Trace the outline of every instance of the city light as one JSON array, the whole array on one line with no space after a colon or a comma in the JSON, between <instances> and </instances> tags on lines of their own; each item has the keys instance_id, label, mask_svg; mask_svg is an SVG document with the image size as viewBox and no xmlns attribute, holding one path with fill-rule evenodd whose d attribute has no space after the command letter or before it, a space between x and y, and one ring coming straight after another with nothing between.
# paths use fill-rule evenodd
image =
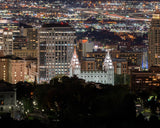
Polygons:
<instances>
[{"instance_id":1,"label":"city light","mask_svg":"<svg viewBox=\"0 0 160 128\"><path fill-rule=\"evenodd\" d=\"M5 124L4 126L12 124L19 127L37 126L38 127L54 127L58 128L63 127L79 127L97 128L104 127L110 128L119 127L155 127L160 121L160 2L150 0L120 0L99 1L87 0L39 0L0 0L0 122L6 120L10 123Z\"/></svg>"}]
</instances>

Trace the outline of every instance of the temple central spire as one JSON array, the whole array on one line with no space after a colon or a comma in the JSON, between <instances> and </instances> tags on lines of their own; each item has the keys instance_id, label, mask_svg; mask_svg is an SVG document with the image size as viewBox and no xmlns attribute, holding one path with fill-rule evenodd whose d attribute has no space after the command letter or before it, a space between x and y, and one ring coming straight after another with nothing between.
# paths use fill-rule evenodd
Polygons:
<instances>
[{"instance_id":1,"label":"temple central spire","mask_svg":"<svg viewBox=\"0 0 160 128\"><path fill-rule=\"evenodd\" d=\"M107 50L107 53L104 60L103 69L104 71L108 71L110 69L114 69L114 68L111 57L110 56L110 52L111 51Z\"/></svg>"},{"instance_id":2,"label":"temple central spire","mask_svg":"<svg viewBox=\"0 0 160 128\"><path fill-rule=\"evenodd\" d=\"M77 53L76 52L76 46L74 46L74 51L71 61L71 66L73 66L73 68L80 68L80 65Z\"/></svg>"},{"instance_id":3,"label":"temple central spire","mask_svg":"<svg viewBox=\"0 0 160 128\"><path fill-rule=\"evenodd\" d=\"M71 60L70 69L70 76L75 75L81 74L80 73L81 68L80 64L77 53L76 52L76 46L74 46L74 50L73 55Z\"/></svg>"}]
</instances>

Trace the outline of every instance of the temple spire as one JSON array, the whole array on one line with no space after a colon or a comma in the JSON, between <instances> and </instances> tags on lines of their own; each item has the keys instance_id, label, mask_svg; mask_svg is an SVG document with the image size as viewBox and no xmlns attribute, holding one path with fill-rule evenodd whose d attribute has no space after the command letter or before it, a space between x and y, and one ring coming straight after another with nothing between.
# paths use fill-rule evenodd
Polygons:
<instances>
[{"instance_id":1,"label":"temple spire","mask_svg":"<svg viewBox=\"0 0 160 128\"><path fill-rule=\"evenodd\" d=\"M76 50L76 46L74 46L74 50L73 55L71 61L71 66L73 66L75 68L80 67L80 62L79 64L78 56Z\"/></svg>"},{"instance_id":2,"label":"temple spire","mask_svg":"<svg viewBox=\"0 0 160 128\"><path fill-rule=\"evenodd\" d=\"M74 46L74 50L73 55L71 60L70 69L70 76L76 75L80 74L81 68L80 64L76 50L76 46Z\"/></svg>"},{"instance_id":3,"label":"temple spire","mask_svg":"<svg viewBox=\"0 0 160 128\"><path fill-rule=\"evenodd\" d=\"M114 68L111 57L110 56L110 52L111 51L107 50L107 53L105 57L103 66L103 70L108 71L110 69L114 69Z\"/></svg>"}]
</instances>

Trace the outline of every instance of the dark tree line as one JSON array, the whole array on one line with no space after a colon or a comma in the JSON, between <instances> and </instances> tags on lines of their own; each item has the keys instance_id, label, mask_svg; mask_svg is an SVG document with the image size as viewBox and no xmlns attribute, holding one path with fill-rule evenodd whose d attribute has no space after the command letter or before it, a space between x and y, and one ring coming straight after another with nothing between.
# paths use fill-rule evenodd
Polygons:
<instances>
[{"instance_id":1,"label":"dark tree line","mask_svg":"<svg viewBox=\"0 0 160 128\"><path fill-rule=\"evenodd\" d=\"M97 88L95 83L87 83L83 80L79 79L75 76L71 78L64 76L60 78L59 77L51 79L50 83L46 83L39 85L33 85L26 83L17 83L17 93L18 99L23 99L27 98L31 102L36 101L37 103L36 107L40 113L46 115L48 121L47 124L40 121L43 125L40 127L52 127L61 128L70 127L70 128L74 127L83 128L81 127L98 128L111 128L115 127L124 128L151 128L157 126L154 124L159 124L160 122L157 117L155 113L157 105L159 105L157 101L155 101L154 97L148 102L146 101L150 95L152 95L149 91L138 93L130 93L128 86L119 85L115 85L115 86L99 84L99 88ZM144 116L140 113L138 117L136 117L136 111L135 102L137 97L139 97L146 102L146 107L150 107L152 111L152 115L149 120L146 120ZM25 121L21 121L21 123L34 123L27 120ZM152 89L155 93L159 94L160 91L156 90L157 89ZM31 112L35 111L34 104ZM30 92L33 92L32 96ZM37 121L34 122L37 123Z\"/></svg>"},{"instance_id":2,"label":"dark tree line","mask_svg":"<svg viewBox=\"0 0 160 128\"><path fill-rule=\"evenodd\" d=\"M58 78L51 79L50 84L42 85L40 85L36 88L35 93L35 100L38 102L39 108L44 109L47 113L49 115L50 119L55 119L59 120L58 126L63 127L97 127L108 126L112 127L114 121L119 121L119 123L124 121L128 124L127 122L130 121L135 120L136 116L135 110L134 97L132 94L130 94L127 88L119 87L108 85L100 85L101 89L96 88L96 85L93 83L85 83L84 80L79 79L76 77L68 78L70 77L63 77L59 80Z\"/></svg>"}]
</instances>

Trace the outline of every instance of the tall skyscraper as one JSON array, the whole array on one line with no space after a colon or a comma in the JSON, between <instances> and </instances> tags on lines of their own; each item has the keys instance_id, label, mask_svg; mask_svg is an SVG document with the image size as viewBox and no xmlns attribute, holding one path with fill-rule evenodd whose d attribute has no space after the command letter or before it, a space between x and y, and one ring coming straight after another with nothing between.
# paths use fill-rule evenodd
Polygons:
<instances>
[{"instance_id":1,"label":"tall skyscraper","mask_svg":"<svg viewBox=\"0 0 160 128\"><path fill-rule=\"evenodd\" d=\"M150 29L148 33L149 42L148 57L149 67L154 66L160 66L160 11L158 10L153 14L152 18L151 25Z\"/></svg>"},{"instance_id":2,"label":"tall skyscraper","mask_svg":"<svg viewBox=\"0 0 160 128\"><path fill-rule=\"evenodd\" d=\"M38 31L38 77L39 75L38 79L39 83L46 81L48 82L54 77L59 74L59 75L62 74L68 75L69 73L69 67L71 59L73 53L74 47L75 38L76 38L74 29L69 25L64 23L53 23L51 24L46 24L41 27Z\"/></svg>"}]
</instances>

